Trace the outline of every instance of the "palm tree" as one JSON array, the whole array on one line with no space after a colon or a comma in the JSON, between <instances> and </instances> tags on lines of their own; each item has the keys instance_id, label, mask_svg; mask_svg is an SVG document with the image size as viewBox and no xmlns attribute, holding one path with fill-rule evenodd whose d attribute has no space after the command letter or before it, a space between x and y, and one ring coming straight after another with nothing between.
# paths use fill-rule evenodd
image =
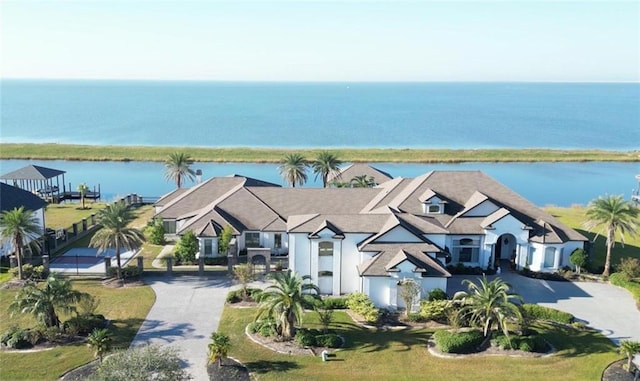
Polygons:
<instances>
[{"instance_id":1,"label":"palm tree","mask_svg":"<svg viewBox=\"0 0 640 381\"><path fill-rule=\"evenodd\" d=\"M46 327L59 327L60 321L56 309L59 309L68 314L72 313L76 311L75 304L88 297L88 294L73 289L70 280L58 278L53 272L47 279L41 289L33 284L28 284L17 293L14 300L8 308L14 312L33 314L38 321Z\"/></svg>"},{"instance_id":2,"label":"palm tree","mask_svg":"<svg viewBox=\"0 0 640 381\"><path fill-rule=\"evenodd\" d=\"M39 247L40 243L38 239L43 233L38 220L34 212L25 210L23 206L5 211L0 214L0 237L3 241L8 239L15 249L18 269L18 279L23 280L22 268L23 246L32 242Z\"/></svg>"},{"instance_id":3,"label":"palm tree","mask_svg":"<svg viewBox=\"0 0 640 381\"><path fill-rule=\"evenodd\" d=\"M351 179L351 186L355 188L369 188L374 186L375 185L375 181L373 177L365 175L358 175L360 176L356 176Z\"/></svg>"},{"instance_id":4,"label":"palm tree","mask_svg":"<svg viewBox=\"0 0 640 381\"><path fill-rule=\"evenodd\" d=\"M218 361L218 367L222 367L222 360L227 357L228 353L231 348L231 344L230 339L227 335L221 333L213 332L211 335L211 341L208 345L209 353L209 362Z\"/></svg>"},{"instance_id":5,"label":"palm tree","mask_svg":"<svg viewBox=\"0 0 640 381\"><path fill-rule=\"evenodd\" d=\"M100 363L102 363L104 354L108 352L111 348L112 340L112 335L108 329L97 329L97 328L92 331L87 338L87 345L92 348L93 348L95 352L94 356L99 358Z\"/></svg>"},{"instance_id":6,"label":"palm tree","mask_svg":"<svg viewBox=\"0 0 640 381\"><path fill-rule=\"evenodd\" d=\"M331 175L336 175L339 173L340 165L342 165L342 161L338 159L336 155L327 151L321 151L311 165L313 171L316 175L316 180L319 174L322 176L323 186L325 189L328 185L328 177Z\"/></svg>"},{"instance_id":7,"label":"palm tree","mask_svg":"<svg viewBox=\"0 0 640 381\"><path fill-rule=\"evenodd\" d=\"M128 227L128 224L134 219L134 215L124 202L114 202L98 212L97 216L98 220L102 227L91 239L89 246L98 248L100 253L110 248L114 248L117 262L117 277L121 280L121 268L120 249L133 250L139 247L144 241L144 235L140 230Z\"/></svg>"},{"instance_id":8,"label":"palm tree","mask_svg":"<svg viewBox=\"0 0 640 381\"><path fill-rule=\"evenodd\" d=\"M601 227L593 241L602 233L606 234L606 257L603 276L609 276L610 272L611 258L611 251L615 244L615 240L616 234L619 234L621 242L624 246L624 235L627 234L634 236L638 234L638 228L637 221L639 210L633 206L631 202L624 200L622 196L611 196L601 197L591 201L586 212L586 217L589 219L583 224L587 229L592 230L598 227Z\"/></svg>"},{"instance_id":9,"label":"palm tree","mask_svg":"<svg viewBox=\"0 0 640 381\"><path fill-rule=\"evenodd\" d=\"M77 189L80 195L82 209L85 209L85 197L87 193L89 188L88 187L85 183L82 183L78 185Z\"/></svg>"},{"instance_id":10,"label":"palm tree","mask_svg":"<svg viewBox=\"0 0 640 381\"><path fill-rule=\"evenodd\" d=\"M522 314L517 304L513 302L514 300L522 303L522 299L519 295L510 293L510 286L499 278L496 278L489 283L484 276L480 281L479 285L467 279L463 280L463 284L467 284L469 292L457 294L454 299L462 299L461 315L465 316L469 316L471 322L475 322L483 327L483 335L489 339L494 325L498 326L508 339L508 331L507 322L509 318L514 318L522 319Z\"/></svg>"},{"instance_id":11,"label":"palm tree","mask_svg":"<svg viewBox=\"0 0 640 381\"><path fill-rule=\"evenodd\" d=\"M303 282L312 278L308 275L301 277L290 271L279 273L272 273L268 276L275 280L275 284L269 286L258 296L259 306L258 313L255 320L259 320L261 317L266 316L275 320L279 328L279 332L283 339L290 340L294 334L294 326L301 323L302 318L304 311L303 305L306 300L318 299L319 289L315 284Z\"/></svg>"},{"instance_id":12,"label":"palm tree","mask_svg":"<svg viewBox=\"0 0 640 381\"><path fill-rule=\"evenodd\" d=\"M279 168L281 176L293 187L298 183L301 187L307 180L307 176L306 172L308 165L307 160L301 155L297 153L292 153L286 155L282 160Z\"/></svg>"},{"instance_id":13,"label":"palm tree","mask_svg":"<svg viewBox=\"0 0 640 381\"><path fill-rule=\"evenodd\" d=\"M636 353L640 353L640 342L627 340L623 340L620 345L619 352L627 356L627 370L631 372L631 366L633 358Z\"/></svg>"},{"instance_id":14,"label":"palm tree","mask_svg":"<svg viewBox=\"0 0 640 381\"><path fill-rule=\"evenodd\" d=\"M194 163L194 162L188 154L181 152L173 152L165 162L165 179L168 181L174 181L179 189L181 188L184 178L186 178L192 181L195 179L195 171L189 167Z\"/></svg>"}]
</instances>

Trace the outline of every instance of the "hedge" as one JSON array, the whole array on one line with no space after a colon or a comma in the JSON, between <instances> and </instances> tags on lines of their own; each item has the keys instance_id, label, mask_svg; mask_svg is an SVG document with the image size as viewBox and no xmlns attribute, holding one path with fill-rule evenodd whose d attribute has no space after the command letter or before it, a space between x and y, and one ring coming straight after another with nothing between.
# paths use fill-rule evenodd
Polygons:
<instances>
[{"instance_id":1,"label":"hedge","mask_svg":"<svg viewBox=\"0 0 640 381\"><path fill-rule=\"evenodd\" d=\"M347 303L347 297L329 297L324 299L323 300L323 301L325 308L330 309L346 309L348 308Z\"/></svg>"},{"instance_id":2,"label":"hedge","mask_svg":"<svg viewBox=\"0 0 640 381\"><path fill-rule=\"evenodd\" d=\"M502 349L514 349L529 352L544 353L548 351L548 346L545 340L540 335L519 336L510 334L509 339L501 333L497 333L492 339L492 343Z\"/></svg>"},{"instance_id":3,"label":"hedge","mask_svg":"<svg viewBox=\"0 0 640 381\"><path fill-rule=\"evenodd\" d=\"M238 303L242 301L242 289L236 289L238 290L233 290L228 293L226 298L226 302L231 304ZM256 301L257 297L263 291L258 288L247 288L247 293L249 300Z\"/></svg>"},{"instance_id":4,"label":"hedge","mask_svg":"<svg viewBox=\"0 0 640 381\"><path fill-rule=\"evenodd\" d=\"M468 353L477 352L484 338L483 334L479 331L475 330L464 332L451 332L444 330L434 332L434 340L439 350L446 353Z\"/></svg>"},{"instance_id":5,"label":"hedge","mask_svg":"<svg viewBox=\"0 0 640 381\"><path fill-rule=\"evenodd\" d=\"M428 320L432 320L440 322L445 322L447 319L447 315L448 300L435 300L431 301L421 301L420 315Z\"/></svg>"},{"instance_id":6,"label":"hedge","mask_svg":"<svg viewBox=\"0 0 640 381\"><path fill-rule=\"evenodd\" d=\"M139 267L135 266L126 266L121 268L121 274L123 278L133 278L141 275L142 272L140 271ZM113 266L108 268L106 273L108 277L116 277L117 275L117 266Z\"/></svg>"},{"instance_id":7,"label":"hedge","mask_svg":"<svg viewBox=\"0 0 640 381\"><path fill-rule=\"evenodd\" d=\"M639 306L640 304L640 283L626 280L622 273L614 273L610 275L609 280L611 284L627 289L633 296Z\"/></svg>"},{"instance_id":8,"label":"hedge","mask_svg":"<svg viewBox=\"0 0 640 381\"><path fill-rule=\"evenodd\" d=\"M523 307L527 315L532 318L538 320L546 320L562 324L570 324L574 322L575 318L572 314L554 309L538 305L532 304L524 304Z\"/></svg>"}]
</instances>

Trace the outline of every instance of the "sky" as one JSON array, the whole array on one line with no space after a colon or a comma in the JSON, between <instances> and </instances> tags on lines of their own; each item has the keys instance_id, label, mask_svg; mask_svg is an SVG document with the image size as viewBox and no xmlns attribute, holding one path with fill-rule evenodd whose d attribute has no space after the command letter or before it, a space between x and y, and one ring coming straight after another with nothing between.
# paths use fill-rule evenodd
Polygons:
<instances>
[{"instance_id":1,"label":"sky","mask_svg":"<svg viewBox=\"0 0 640 381\"><path fill-rule=\"evenodd\" d=\"M374 1L153 1L57 1L1 0L0 5L0 78L111 79L253 81L633 81L640 82L640 1Z\"/></svg>"}]
</instances>

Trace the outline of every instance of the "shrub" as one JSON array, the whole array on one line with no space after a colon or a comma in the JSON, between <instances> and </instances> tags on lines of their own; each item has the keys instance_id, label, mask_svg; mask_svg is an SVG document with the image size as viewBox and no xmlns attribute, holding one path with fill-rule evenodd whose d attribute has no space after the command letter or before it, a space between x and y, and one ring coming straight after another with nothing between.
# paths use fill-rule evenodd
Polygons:
<instances>
[{"instance_id":1,"label":"shrub","mask_svg":"<svg viewBox=\"0 0 640 381\"><path fill-rule=\"evenodd\" d=\"M580 248L574 250L571 254L569 259L571 264L575 266L576 270L576 271L579 275L581 271L581 268L583 268L587 265L589 257L585 250L583 249L578 249Z\"/></svg>"},{"instance_id":2,"label":"shrub","mask_svg":"<svg viewBox=\"0 0 640 381\"><path fill-rule=\"evenodd\" d=\"M413 322L424 322L428 320L430 320L426 318L419 313L410 313L407 317L408 321Z\"/></svg>"},{"instance_id":3,"label":"shrub","mask_svg":"<svg viewBox=\"0 0 640 381\"><path fill-rule=\"evenodd\" d=\"M243 291L242 288L237 290L233 290L228 293L226 298L226 302L231 304L238 303L242 301L242 295ZM255 301L258 297L262 290L258 288L248 288L247 293L249 300Z\"/></svg>"},{"instance_id":4,"label":"shrub","mask_svg":"<svg viewBox=\"0 0 640 381\"><path fill-rule=\"evenodd\" d=\"M522 351L529 352L533 352L534 350L534 348L532 342L533 341L528 338L525 338L520 341L518 349Z\"/></svg>"},{"instance_id":5,"label":"shrub","mask_svg":"<svg viewBox=\"0 0 640 381\"><path fill-rule=\"evenodd\" d=\"M156 218L145 230L148 235L148 239L150 243L157 245L162 245L166 242L164 237L165 231L164 226L162 218Z\"/></svg>"},{"instance_id":6,"label":"shrub","mask_svg":"<svg viewBox=\"0 0 640 381\"><path fill-rule=\"evenodd\" d=\"M426 319L431 320L442 322L447 321L448 300L434 300L432 301L422 301L421 304L420 315Z\"/></svg>"},{"instance_id":7,"label":"shrub","mask_svg":"<svg viewBox=\"0 0 640 381\"><path fill-rule=\"evenodd\" d=\"M546 320L558 323L565 324L571 324L575 319L573 315L569 313L561 311L555 309L533 304L524 304L523 306L525 313L533 319L538 320Z\"/></svg>"},{"instance_id":8,"label":"shrub","mask_svg":"<svg viewBox=\"0 0 640 381\"><path fill-rule=\"evenodd\" d=\"M63 325L65 331L70 334L76 335L80 335L85 336L91 333L94 329L99 328L104 328L106 321L103 315L86 315L80 316L73 317L66 321Z\"/></svg>"},{"instance_id":9,"label":"shrub","mask_svg":"<svg viewBox=\"0 0 640 381\"><path fill-rule=\"evenodd\" d=\"M42 280L47 278L48 274L45 270L44 266L34 266L28 263L22 265L23 278L30 280ZM9 269L12 276L17 278L18 274L18 267Z\"/></svg>"},{"instance_id":10,"label":"shrub","mask_svg":"<svg viewBox=\"0 0 640 381\"><path fill-rule=\"evenodd\" d=\"M250 324L248 329L252 333L256 333L264 337L268 337L277 336L277 327L275 321L271 319L263 319Z\"/></svg>"},{"instance_id":11,"label":"shrub","mask_svg":"<svg viewBox=\"0 0 640 381\"><path fill-rule=\"evenodd\" d=\"M628 281L631 281L635 279L640 277L640 260L636 258L626 257L628 258L623 258L617 267L618 272L622 274L623 278Z\"/></svg>"},{"instance_id":12,"label":"shrub","mask_svg":"<svg viewBox=\"0 0 640 381\"><path fill-rule=\"evenodd\" d=\"M15 327L12 327L0 335L0 342L1 344L13 349L20 349L31 348L33 345L30 340L30 333L28 329L23 329Z\"/></svg>"},{"instance_id":13,"label":"shrub","mask_svg":"<svg viewBox=\"0 0 640 381\"><path fill-rule=\"evenodd\" d=\"M122 277L126 279L127 278L134 278L140 276L142 272L141 271L137 266L124 266L126 267L122 267L121 272ZM106 273L107 277L116 277L117 275L117 267L113 266L108 268Z\"/></svg>"},{"instance_id":14,"label":"shrub","mask_svg":"<svg viewBox=\"0 0 640 381\"><path fill-rule=\"evenodd\" d=\"M327 334L319 335L315 337L316 345L322 347L334 348L338 348L342 345L342 341L338 335L333 333L331 333Z\"/></svg>"},{"instance_id":15,"label":"shrub","mask_svg":"<svg viewBox=\"0 0 640 381\"><path fill-rule=\"evenodd\" d=\"M448 297L445 291L439 288L431 289L428 293L428 300L431 301L442 300L446 300L449 298Z\"/></svg>"},{"instance_id":16,"label":"shrub","mask_svg":"<svg viewBox=\"0 0 640 381\"><path fill-rule=\"evenodd\" d=\"M330 309L347 309L347 298L345 297L331 297L323 299L323 301L325 308Z\"/></svg>"},{"instance_id":17,"label":"shrub","mask_svg":"<svg viewBox=\"0 0 640 381\"><path fill-rule=\"evenodd\" d=\"M562 274L558 273L539 272L533 271L527 268L522 269L518 272L524 276L531 278L538 279L553 281L569 281Z\"/></svg>"},{"instance_id":18,"label":"shrub","mask_svg":"<svg viewBox=\"0 0 640 381\"><path fill-rule=\"evenodd\" d=\"M442 352L449 353L467 353L476 352L481 344L484 338L481 332L475 330L464 332L460 332L456 333L443 330L439 331L436 331L434 335L434 339L437 346Z\"/></svg>"},{"instance_id":19,"label":"shrub","mask_svg":"<svg viewBox=\"0 0 640 381\"><path fill-rule=\"evenodd\" d=\"M363 317L367 323L375 324L379 319L380 315L380 311L376 308L370 298L366 295L362 293L353 293L347 297L347 307Z\"/></svg>"},{"instance_id":20,"label":"shrub","mask_svg":"<svg viewBox=\"0 0 640 381\"><path fill-rule=\"evenodd\" d=\"M178 264L191 264L195 262L196 258L196 254L199 250L199 245L198 240L192 230L188 230L180 239L176 245L175 254Z\"/></svg>"},{"instance_id":21,"label":"shrub","mask_svg":"<svg viewBox=\"0 0 640 381\"><path fill-rule=\"evenodd\" d=\"M296 333L294 340L298 344L305 347L314 346L316 346L316 335L312 334L314 333L309 330L305 329L299 329Z\"/></svg>"}]
</instances>

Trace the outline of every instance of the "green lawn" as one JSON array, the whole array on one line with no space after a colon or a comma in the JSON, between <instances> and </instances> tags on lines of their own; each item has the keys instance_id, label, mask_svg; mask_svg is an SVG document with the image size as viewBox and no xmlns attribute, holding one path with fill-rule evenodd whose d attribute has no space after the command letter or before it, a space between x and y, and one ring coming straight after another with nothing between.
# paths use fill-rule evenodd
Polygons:
<instances>
[{"instance_id":1,"label":"green lawn","mask_svg":"<svg viewBox=\"0 0 640 381\"><path fill-rule=\"evenodd\" d=\"M251 342L244 334L244 328L254 317L256 309L225 308L218 331L230 335L233 345L230 355L246 364L262 380L286 380L290 379L319 380L369 380L373 378L383 380L414 380L418 379L439 380L543 380L547 381L562 380L599 380L603 369L611 362L619 358L614 345L602 335L592 332L582 332L569 328L561 328L548 325L539 326L546 331L545 336L559 351L553 356L546 358L471 357L463 359L443 359L430 356L425 344L433 332L424 328L397 332L373 332L358 326L343 312L334 313L336 323L331 327L346 338L346 348L337 352L334 361L323 363L318 357L281 355ZM311 313L305 317L305 326L316 326L315 314Z\"/></svg>"},{"instance_id":2,"label":"green lawn","mask_svg":"<svg viewBox=\"0 0 640 381\"><path fill-rule=\"evenodd\" d=\"M98 313L104 314L112 323L111 329L115 336L114 346L122 348L128 347L155 300L155 295L151 288L147 286L116 289L104 288L99 281L78 280L73 282L75 288L91 294L99 300ZM32 353L10 353L0 352L0 380L56 380L65 372L92 360L94 354L84 343L75 345L60 347L51 350ZM5 308L0 309L0 333L13 325L27 327L33 326L35 322L30 315L15 314L12 318L6 308L14 298L16 290L0 290L0 302Z\"/></svg>"},{"instance_id":3,"label":"green lawn","mask_svg":"<svg viewBox=\"0 0 640 381\"><path fill-rule=\"evenodd\" d=\"M585 215L586 207L577 206L568 208L552 207L543 208L562 222L583 234L592 242L596 235L595 231L588 231L582 226L586 219ZM626 234L624 247L622 247L621 242L617 241L616 245L612 251L612 270L615 270L615 266L620 262L621 258L628 257L634 257L640 259L640 235L632 238ZM594 244L594 251L591 259L595 267L604 266L606 254L606 249L605 245L606 237L600 235L596 240Z\"/></svg>"},{"instance_id":4,"label":"green lawn","mask_svg":"<svg viewBox=\"0 0 640 381\"><path fill-rule=\"evenodd\" d=\"M45 222L46 226L53 229L64 228L70 230L73 223L81 222L83 218L89 218L90 215L95 214L106 206L106 203L100 202L92 202L88 201L85 203L86 209L81 209L80 203L49 204L45 210Z\"/></svg>"}]
</instances>

